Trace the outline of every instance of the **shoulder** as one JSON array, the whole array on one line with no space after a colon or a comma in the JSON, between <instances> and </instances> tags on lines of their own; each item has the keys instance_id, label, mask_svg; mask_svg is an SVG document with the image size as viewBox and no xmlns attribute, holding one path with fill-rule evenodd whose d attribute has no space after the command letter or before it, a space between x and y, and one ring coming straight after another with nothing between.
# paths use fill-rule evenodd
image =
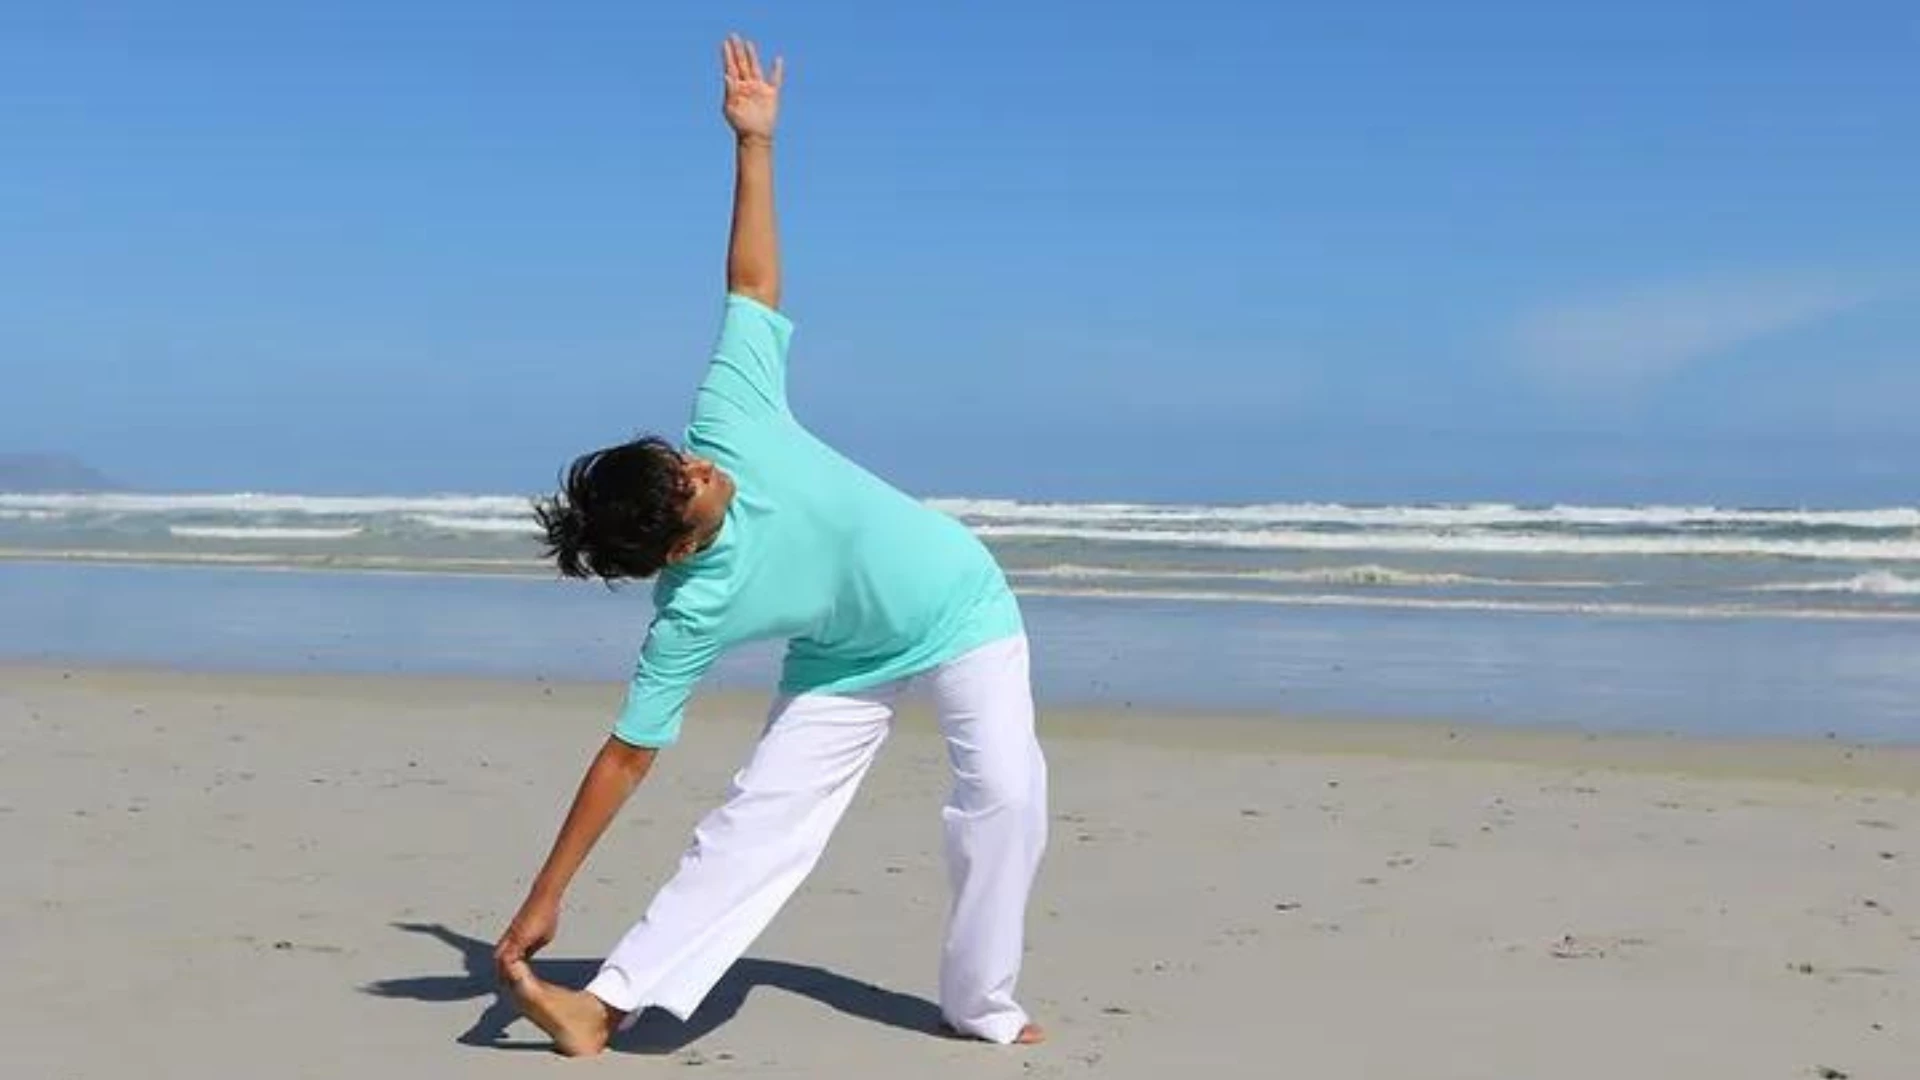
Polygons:
<instances>
[{"instance_id":1,"label":"shoulder","mask_svg":"<svg viewBox=\"0 0 1920 1080\"><path fill-rule=\"evenodd\" d=\"M653 593L656 620L675 624L684 631L717 631L731 602L734 591L732 577L720 566L696 566L691 568L669 567L656 578Z\"/></svg>"}]
</instances>

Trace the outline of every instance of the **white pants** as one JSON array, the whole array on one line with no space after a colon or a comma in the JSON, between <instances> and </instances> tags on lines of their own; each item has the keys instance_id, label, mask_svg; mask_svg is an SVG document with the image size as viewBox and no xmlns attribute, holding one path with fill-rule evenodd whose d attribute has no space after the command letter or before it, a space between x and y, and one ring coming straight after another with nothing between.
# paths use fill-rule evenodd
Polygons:
<instances>
[{"instance_id":1,"label":"white pants","mask_svg":"<svg viewBox=\"0 0 1920 1080\"><path fill-rule=\"evenodd\" d=\"M910 688L932 691L955 780L943 817L953 900L941 964L939 1003L946 1020L961 1032L1003 1044L1012 1041L1029 1019L1013 998L1024 947L1024 912L1046 841L1046 764L1035 733L1027 640L1016 636L984 646L919 676L848 695L806 694L776 700L766 731L734 781L728 801L701 821L674 877L663 886L640 921L620 941L586 989L611 1007L631 1014L655 1005L685 1020L769 923L811 871L891 728L894 702Z\"/></svg>"}]
</instances>

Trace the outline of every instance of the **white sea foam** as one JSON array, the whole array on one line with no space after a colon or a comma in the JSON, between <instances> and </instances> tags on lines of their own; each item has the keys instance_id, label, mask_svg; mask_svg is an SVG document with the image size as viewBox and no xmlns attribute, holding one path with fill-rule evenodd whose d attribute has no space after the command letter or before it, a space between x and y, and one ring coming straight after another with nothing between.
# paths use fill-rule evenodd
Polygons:
<instances>
[{"instance_id":1,"label":"white sea foam","mask_svg":"<svg viewBox=\"0 0 1920 1080\"><path fill-rule=\"evenodd\" d=\"M1105 524L1169 525L1214 523L1254 526L1319 525L1401 528L1604 526L1672 529L1691 526L1742 526L1774 529L1832 527L1878 530L1920 529L1920 507L1896 507L1853 510L1735 509L1706 506L1663 506L1619 507L1562 505L1527 507L1504 503L1367 506L1321 503L1297 503L1221 506L1106 503L1026 503L1009 500L935 499L930 504L952 515L980 523L1069 522L1095 526Z\"/></svg>"},{"instance_id":2,"label":"white sea foam","mask_svg":"<svg viewBox=\"0 0 1920 1080\"><path fill-rule=\"evenodd\" d=\"M1017 588L1022 595L1111 600L1209 602L1311 607L1412 609L1501 613L1574 614L1578 615L1702 619L1752 618L1851 621L1920 622L1920 611L1875 609L1750 607L1737 605L1694 605L1615 602L1585 603L1550 601L1432 598L1338 594L1315 595L1243 592L1227 590L1141 590L1062 586Z\"/></svg>"},{"instance_id":3,"label":"white sea foam","mask_svg":"<svg viewBox=\"0 0 1920 1080\"><path fill-rule=\"evenodd\" d=\"M1848 510L1731 509L1708 506L1523 506L1507 503L1364 506L1308 502L1236 506L1192 506L1119 503L1026 503L1004 500L950 499L932 501L990 539L1350 554L1358 561L1384 553L1491 555L1764 557L1843 562L1920 562L1920 507ZM353 534L336 531L353 526L374 537L430 531L455 544L539 534L527 498L518 495L326 496L262 493L223 494L0 494L0 514L10 521L60 520L62 527L109 530L120 545L144 531L210 539L330 539ZM1360 586L1502 584L1502 578L1472 579L1362 567L1331 571L1271 570L1267 580Z\"/></svg>"},{"instance_id":4,"label":"white sea foam","mask_svg":"<svg viewBox=\"0 0 1920 1080\"><path fill-rule=\"evenodd\" d=\"M1817 593L1844 593L1887 596L1920 595L1920 578L1904 577L1889 571L1874 571L1839 580L1773 584L1754 587L1754 591L1769 592Z\"/></svg>"},{"instance_id":5,"label":"white sea foam","mask_svg":"<svg viewBox=\"0 0 1920 1080\"><path fill-rule=\"evenodd\" d=\"M930 500L930 505L976 524L997 525L1066 523L1089 528L1130 525L1168 528L1330 526L1401 529L1609 527L1629 529L1744 528L1775 531L1799 528L1847 528L1863 530L1920 530L1920 506L1833 510L1784 508L1739 509L1708 506L1523 506L1504 502L1367 506L1311 502L1213 506L1169 504L1020 502L1012 500L949 498ZM507 518L527 513L528 498L509 494L439 494L419 496L332 496L243 492L190 494L100 493L62 494L0 493L0 512L141 514L224 513L243 515L356 516L406 514Z\"/></svg>"},{"instance_id":6,"label":"white sea foam","mask_svg":"<svg viewBox=\"0 0 1920 1080\"><path fill-rule=\"evenodd\" d=\"M1600 588L1619 583L1588 581L1534 580L1477 577L1471 575L1406 571L1374 564L1293 570L1261 569L1133 568L1061 564L1046 567L1013 569L1008 572L1019 579L1060 580L1193 581L1257 581L1264 582L1356 586L1405 587L1468 585L1546 588Z\"/></svg>"},{"instance_id":7,"label":"white sea foam","mask_svg":"<svg viewBox=\"0 0 1920 1080\"><path fill-rule=\"evenodd\" d=\"M436 514L409 514L408 521L445 531L493 534L538 534L542 531L537 521L526 515L517 517L464 516Z\"/></svg>"},{"instance_id":8,"label":"white sea foam","mask_svg":"<svg viewBox=\"0 0 1920 1080\"><path fill-rule=\"evenodd\" d=\"M985 538L1064 540L1164 545L1203 548L1332 551L1386 551L1466 554L1561 555L1688 555L1730 557L1766 557L1854 561L1920 561L1920 538L1873 540L1796 540L1730 535L1642 536L1601 536L1543 532L1421 531L1366 533L1330 533L1288 529L1224 530L1123 529L1058 525L990 525L975 525L975 531Z\"/></svg>"},{"instance_id":9,"label":"white sea foam","mask_svg":"<svg viewBox=\"0 0 1920 1080\"><path fill-rule=\"evenodd\" d=\"M441 557L409 555L384 555L361 552L320 555L289 552L235 552L87 549L45 549L0 547L0 561L40 561L150 565L197 565L290 571L314 570L451 576L550 575L549 565L531 558Z\"/></svg>"},{"instance_id":10,"label":"white sea foam","mask_svg":"<svg viewBox=\"0 0 1920 1080\"><path fill-rule=\"evenodd\" d=\"M359 526L336 527L210 526L190 526L177 525L169 527L169 534L182 538L240 540L335 540L346 539L361 535L364 530Z\"/></svg>"},{"instance_id":11,"label":"white sea foam","mask_svg":"<svg viewBox=\"0 0 1920 1080\"><path fill-rule=\"evenodd\" d=\"M257 493L206 494L102 494L0 494L0 508L49 511L130 514L208 513L352 516L403 513L424 513L495 516L523 513L529 508L526 497L506 495L354 496L323 496Z\"/></svg>"}]
</instances>

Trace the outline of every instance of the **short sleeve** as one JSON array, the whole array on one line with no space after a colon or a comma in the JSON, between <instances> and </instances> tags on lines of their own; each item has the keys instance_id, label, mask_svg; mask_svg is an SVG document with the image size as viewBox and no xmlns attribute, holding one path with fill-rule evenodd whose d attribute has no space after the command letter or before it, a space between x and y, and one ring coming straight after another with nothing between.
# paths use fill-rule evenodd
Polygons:
<instances>
[{"instance_id":1,"label":"short sleeve","mask_svg":"<svg viewBox=\"0 0 1920 1080\"><path fill-rule=\"evenodd\" d=\"M662 748L678 740L685 709L694 687L719 654L719 647L712 635L701 631L668 612L662 612L651 625L612 735L621 741L637 747Z\"/></svg>"},{"instance_id":2,"label":"short sleeve","mask_svg":"<svg viewBox=\"0 0 1920 1080\"><path fill-rule=\"evenodd\" d=\"M784 315L752 298L732 293L727 298L720 333L711 362L696 399L695 422L726 411L747 415L785 414L788 410L786 387L786 361L793 325Z\"/></svg>"}]
</instances>

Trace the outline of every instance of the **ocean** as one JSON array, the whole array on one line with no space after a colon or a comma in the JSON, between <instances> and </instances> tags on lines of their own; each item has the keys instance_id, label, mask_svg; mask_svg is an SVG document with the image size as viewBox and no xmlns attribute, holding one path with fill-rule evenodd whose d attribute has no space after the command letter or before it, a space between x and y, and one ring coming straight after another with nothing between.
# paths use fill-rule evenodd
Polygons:
<instances>
[{"instance_id":1,"label":"ocean","mask_svg":"<svg viewBox=\"0 0 1920 1080\"><path fill-rule=\"evenodd\" d=\"M1716 734L1773 734L1920 741L1920 507L1836 509L1475 504L1376 506L1321 504L1192 506L932 499L994 548L1023 598L1036 643L1036 682L1048 700L1123 707L1206 708ZM527 498L519 496L0 495L0 659L173 665L211 669L389 671L618 679L628 672L648 615L647 590L558 582L539 556ZM771 645L732 657L714 676L722 685L763 685L778 663Z\"/></svg>"}]
</instances>

